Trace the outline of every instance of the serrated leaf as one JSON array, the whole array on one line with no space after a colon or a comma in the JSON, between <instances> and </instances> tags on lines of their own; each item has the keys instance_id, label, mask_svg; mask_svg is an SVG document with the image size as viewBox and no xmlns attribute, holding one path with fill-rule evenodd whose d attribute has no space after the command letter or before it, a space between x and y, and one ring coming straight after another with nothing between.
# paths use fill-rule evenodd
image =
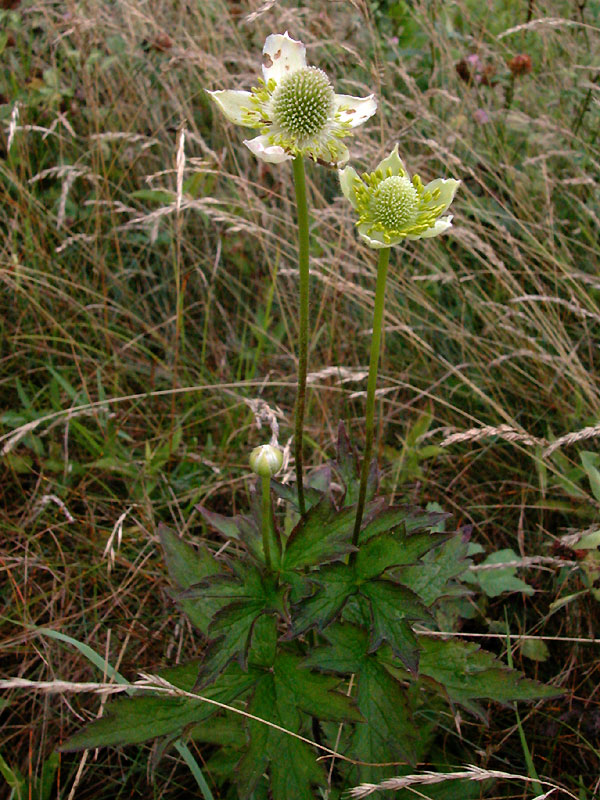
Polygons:
<instances>
[{"instance_id":1,"label":"serrated leaf","mask_svg":"<svg viewBox=\"0 0 600 800\"><path fill-rule=\"evenodd\" d=\"M324 497L308 511L304 519L299 521L288 539L282 563L285 570L299 569L338 560L354 549L351 543L355 514L353 509L337 510L328 497Z\"/></svg>"},{"instance_id":2,"label":"serrated leaf","mask_svg":"<svg viewBox=\"0 0 600 800\"><path fill-rule=\"evenodd\" d=\"M65 742L59 749L64 752L113 745L135 744L181 731L188 725L202 721L215 712L215 707L200 700L184 697L145 694L130 698L117 700L108 703L103 716L88 725ZM229 703L252 687L253 678L241 670L237 664L232 664L216 683L202 690L203 696L225 703ZM188 671L185 680L187 690L191 690ZM194 666L197 675L199 666L197 661ZM168 675L170 671L165 671L162 676Z\"/></svg>"},{"instance_id":3,"label":"serrated leaf","mask_svg":"<svg viewBox=\"0 0 600 800\"><path fill-rule=\"evenodd\" d=\"M365 721L356 725L353 732L351 752L353 757L367 762L378 763L399 760L413 761L415 757L414 742L414 723L409 710L406 693L402 685L390 675L383 664L379 662L378 655L369 653L369 636L363 629L347 624L333 624L324 634L331 644L316 649L306 661L308 665L329 671L355 675L357 707ZM359 767L358 780L365 781L382 778L381 768Z\"/></svg>"},{"instance_id":4,"label":"serrated leaf","mask_svg":"<svg viewBox=\"0 0 600 800\"><path fill-rule=\"evenodd\" d=\"M273 479L270 484L273 492L280 498L284 500L292 506L295 510L299 512L299 507L298 502L297 491L295 487L286 484L282 484ZM307 511L311 508L322 498L323 493L319 490L305 486L304 491L305 506Z\"/></svg>"},{"instance_id":5,"label":"serrated leaf","mask_svg":"<svg viewBox=\"0 0 600 800\"><path fill-rule=\"evenodd\" d=\"M413 590L427 606L431 606L435 601L442 597L466 594L467 590L460 584L455 581L468 569L472 562L467 559L468 542L461 532L457 532L440 546L425 554L418 564L399 569L395 573L399 581Z\"/></svg>"},{"instance_id":6,"label":"serrated leaf","mask_svg":"<svg viewBox=\"0 0 600 800\"><path fill-rule=\"evenodd\" d=\"M531 596L534 592L533 588L516 576L516 567L507 567L485 570L476 570L475 579L488 597L496 597L505 592L519 591ZM511 549L506 549L490 554L481 564L486 565L503 563L518 560L517 554Z\"/></svg>"},{"instance_id":7,"label":"serrated leaf","mask_svg":"<svg viewBox=\"0 0 600 800\"><path fill-rule=\"evenodd\" d=\"M348 597L356 592L356 582L354 572L346 565L335 564L319 570L319 576L314 582L319 586L313 595L301 601L294 610L293 619L294 634L297 635L313 627L321 630L332 621L344 605Z\"/></svg>"},{"instance_id":8,"label":"serrated leaf","mask_svg":"<svg viewBox=\"0 0 600 800\"><path fill-rule=\"evenodd\" d=\"M158 531L170 579L177 589L186 590L210 576L217 575L221 570L220 566L211 553L203 547L196 549L184 541L166 526L160 525ZM224 603L217 600L206 597L197 596L193 599L185 597L181 592L176 591L169 593L187 615L194 626L206 635L210 620Z\"/></svg>"},{"instance_id":9,"label":"serrated leaf","mask_svg":"<svg viewBox=\"0 0 600 800\"><path fill-rule=\"evenodd\" d=\"M250 638L255 622L260 615L267 613L284 612L284 597L285 589L277 586L274 580L269 576L262 576L256 569L248 569L242 590L236 599L220 610L213 618L209 627L209 635L214 638L207 650L202 670L203 682L210 681L234 658L238 658L241 664L245 665Z\"/></svg>"},{"instance_id":10,"label":"serrated leaf","mask_svg":"<svg viewBox=\"0 0 600 800\"><path fill-rule=\"evenodd\" d=\"M375 651L383 641L387 641L396 655L410 671L416 672L419 664L419 650L416 638L408 622L416 620L427 621L432 617L416 594L406 587L386 580L377 580L360 585L360 593L369 600L372 618L370 648Z\"/></svg>"},{"instance_id":11,"label":"serrated leaf","mask_svg":"<svg viewBox=\"0 0 600 800\"><path fill-rule=\"evenodd\" d=\"M477 708L471 701L479 699L487 699L502 703L520 700L530 700L555 697L563 693L562 691L527 678L521 673L505 666L491 654L480 649L478 645L460 640L444 640L432 637L420 636L419 643L421 648L420 675L427 677L443 688L451 700L464 706L477 713Z\"/></svg>"},{"instance_id":12,"label":"serrated leaf","mask_svg":"<svg viewBox=\"0 0 600 800\"><path fill-rule=\"evenodd\" d=\"M356 575L363 580L368 580L381 574L387 569L396 566L412 564L421 556L446 538L445 534L420 533L409 536L399 532L395 534L386 533L371 537L360 546L356 559Z\"/></svg>"},{"instance_id":13,"label":"serrated leaf","mask_svg":"<svg viewBox=\"0 0 600 800\"><path fill-rule=\"evenodd\" d=\"M408 533L434 528L450 516L446 513L433 511L429 512L414 507L404 506L389 506L366 525L361 532L359 543L365 542L378 534L399 530Z\"/></svg>"},{"instance_id":14,"label":"serrated leaf","mask_svg":"<svg viewBox=\"0 0 600 800\"><path fill-rule=\"evenodd\" d=\"M302 667L302 657L280 651L270 671L256 671L255 690L249 708L250 713L295 733L301 733L307 721L301 712L336 721L362 719L351 699L335 690L339 679L312 672ZM250 719L248 727L250 741L248 749L236 769L240 797L249 797L264 772L268 769L273 800L314 800L313 786L324 783L325 775L317 760L317 755L304 743L286 733Z\"/></svg>"}]
</instances>

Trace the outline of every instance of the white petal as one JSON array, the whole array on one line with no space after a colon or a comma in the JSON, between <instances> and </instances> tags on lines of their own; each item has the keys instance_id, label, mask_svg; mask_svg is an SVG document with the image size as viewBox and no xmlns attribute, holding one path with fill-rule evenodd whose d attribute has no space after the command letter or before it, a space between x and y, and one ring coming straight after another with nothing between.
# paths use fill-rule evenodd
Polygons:
<instances>
[{"instance_id":1,"label":"white petal","mask_svg":"<svg viewBox=\"0 0 600 800\"><path fill-rule=\"evenodd\" d=\"M371 234L367 233L370 227L370 223L361 223L357 228L360 237L370 247L374 249L381 249L386 247L390 247L402 241L402 237L391 238L390 242L385 242L381 231L373 231Z\"/></svg>"},{"instance_id":2,"label":"white petal","mask_svg":"<svg viewBox=\"0 0 600 800\"><path fill-rule=\"evenodd\" d=\"M314 160L321 165L339 169L345 166L349 160L349 149L341 142L336 139L335 144L337 155L337 160L332 160L331 153L329 149L325 146L309 148L306 149L306 155Z\"/></svg>"},{"instance_id":3,"label":"white petal","mask_svg":"<svg viewBox=\"0 0 600 800\"><path fill-rule=\"evenodd\" d=\"M391 173L393 176L402 175L400 174L408 176L408 172L398 154L398 145L397 143L392 152L378 164L376 171L381 170L385 176L388 169L391 169Z\"/></svg>"},{"instance_id":4,"label":"white petal","mask_svg":"<svg viewBox=\"0 0 600 800\"><path fill-rule=\"evenodd\" d=\"M357 207L357 202L353 187L356 181L362 183L355 169L348 165L345 169L338 171L338 174L342 191L347 200L348 200L356 210Z\"/></svg>"},{"instance_id":5,"label":"white petal","mask_svg":"<svg viewBox=\"0 0 600 800\"><path fill-rule=\"evenodd\" d=\"M434 225L419 235L408 235L406 238L410 240L415 240L425 238L431 238L437 236L452 227L451 221L454 216L450 215L442 219L438 219Z\"/></svg>"},{"instance_id":6,"label":"white petal","mask_svg":"<svg viewBox=\"0 0 600 800\"><path fill-rule=\"evenodd\" d=\"M349 122L352 128L362 124L368 120L376 111L377 107L377 102L373 94L363 98L356 97L349 95L335 94L335 112L340 111L340 118L342 122Z\"/></svg>"},{"instance_id":7,"label":"white petal","mask_svg":"<svg viewBox=\"0 0 600 800\"><path fill-rule=\"evenodd\" d=\"M269 144L269 137L266 135L262 135L250 140L245 140L243 142L254 155L261 160L270 163L280 163L293 158L282 147Z\"/></svg>"},{"instance_id":8,"label":"white petal","mask_svg":"<svg viewBox=\"0 0 600 800\"><path fill-rule=\"evenodd\" d=\"M251 93L246 91L229 90L215 91L207 91L207 93L220 109L228 120L236 124L253 127L243 120L243 109L247 111L253 107L250 101Z\"/></svg>"},{"instance_id":9,"label":"white petal","mask_svg":"<svg viewBox=\"0 0 600 800\"><path fill-rule=\"evenodd\" d=\"M263 76L266 83L272 78L279 83L283 77L306 66L306 48L302 42L292 39L286 30L285 34L272 34L267 37L263 49Z\"/></svg>"},{"instance_id":10,"label":"white petal","mask_svg":"<svg viewBox=\"0 0 600 800\"><path fill-rule=\"evenodd\" d=\"M461 181L453 179L435 179L429 183L424 187L426 192L432 192L436 189L440 189L440 195L437 200L433 200L426 204L426 207L431 206L438 206L443 205L440 214L447 210L453 200Z\"/></svg>"}]
</instances>

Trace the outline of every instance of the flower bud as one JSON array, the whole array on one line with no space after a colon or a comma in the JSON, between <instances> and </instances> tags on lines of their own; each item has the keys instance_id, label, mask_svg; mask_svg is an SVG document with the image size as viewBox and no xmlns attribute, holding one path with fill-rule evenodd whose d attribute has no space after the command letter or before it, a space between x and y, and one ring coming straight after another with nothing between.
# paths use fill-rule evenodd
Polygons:
<instances>
[{"instance_id":1,"label":"flower bud","mask_svg":"<svg viewBox=\"0 0 600 800\"><path fill-rule=\"evenodd\" d=\"M273 477L280 469L283 462L283 454L280 448L272 445L262 445L257 447L252 451L249 461L251 469L258 475L262 477Z\"/></svg>"},{"instance_id":2,"label":"flower bud","mask_svg":"<svg viewBox=\"0 0 600 800\"><path fill-rule=\"evenodd\" d=\"M521 53L514 56L508 63L508 67L514 76L518 76L531 73L532 69L532 64L531 57L527 54Z\"/></svg>"}]
</instances>

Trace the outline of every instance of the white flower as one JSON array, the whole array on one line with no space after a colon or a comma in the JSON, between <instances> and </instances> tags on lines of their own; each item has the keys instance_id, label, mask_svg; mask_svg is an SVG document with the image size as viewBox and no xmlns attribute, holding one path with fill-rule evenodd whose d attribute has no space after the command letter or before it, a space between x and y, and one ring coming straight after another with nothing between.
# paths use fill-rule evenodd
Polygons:
<instances>
[{"instance_id":1,"label":"white flower","mask_svg":"<svg viewBox=\"0 0 600 800\"><path fill-rule=\"evenodd\" d=\"M335 94L327 75L317 67L307 66L304 43L291 39L287 33L268 35L263 50L263 77L251 92L235 90L211 91L207 92L228 119L237 124L260 130L260 135L243 143L260 159L277 164L303 154L317 162L329 166L343 166L349 160L348 149L340 139L350 135L352 128L362 124L375 113L377 105L373 95L364 98Z\"/></svg>"},{"instance_id":2,"label":"white flower","mask_svg":"<svg viewBox=\"0 0 600 800\"><path fill-rule=\"evenodd\" d=\"M360 237L372 248L383 248L397 244L405 239L411 240L434 237L451 227L452 215L441 217L451 204L460 181L452 179L436 179L424 186L418 175L414 175L411 179L398 154L398 144L391 154L382 160L374 172L358 175L355 169L349 166L339 172L342 191L359 215L357 226Z\"/></svg>"}]
</instances>

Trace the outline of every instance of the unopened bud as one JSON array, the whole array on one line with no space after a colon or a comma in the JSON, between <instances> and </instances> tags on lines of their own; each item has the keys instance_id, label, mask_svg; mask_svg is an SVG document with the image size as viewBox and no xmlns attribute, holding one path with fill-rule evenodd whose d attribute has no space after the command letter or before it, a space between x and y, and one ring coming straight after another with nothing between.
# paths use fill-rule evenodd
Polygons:
<instances>
[{"instance_id":1,"label":"unopened bud","mask_svg":"<svg viewBox=\"0 0 600 800\"><path fill-rule=\"evenodd\" d=\"M532 69L532 62L530 56L524 53L515 55L508 63L508 66L514 76L518 76L531 73Z\"/></svg>"},{"instance_id":2,"label":"unopened bud","mask_svg":"<svg viewBox=\"0 0 600 800\"><path fill-rule=\"evenodd\" d=\"M273 477L280 469L283 462L283 454L280 448L270 445L262 445L257 447L252 451L249 461L251 469L258 475L262 477Z\"/></svg>"}]
</instances>

